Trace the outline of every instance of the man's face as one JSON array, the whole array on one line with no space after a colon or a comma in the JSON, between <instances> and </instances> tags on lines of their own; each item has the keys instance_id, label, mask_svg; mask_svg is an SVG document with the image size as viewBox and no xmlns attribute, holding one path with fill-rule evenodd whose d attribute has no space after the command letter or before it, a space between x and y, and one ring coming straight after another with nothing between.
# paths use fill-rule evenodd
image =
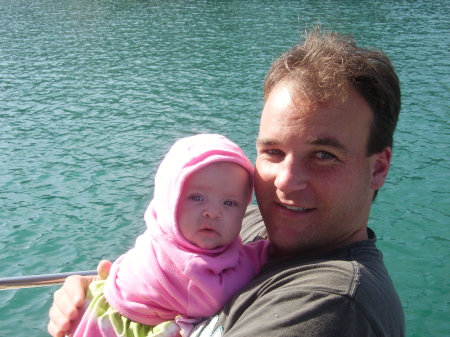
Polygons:
<instances>
[{"instance_id":1,"label":"man's face","mask_svg":"<svg viewBox=\"0 0 450 337\"><path fill-rule=\"evenodd\" d=\"M277 254L281 256L296 254L310 254L324 252L367 238L367 223L374 189L382 187L388 171L391 155L390 147L382 152L368 157L366 151L372 115L370 108L363 98L354 90L350 90L347 100L325 107L311 108L301 102L294 104L287 88L282 83L272 91L267 100L262 115L258 140L255 179L255 191L258 203L268 231L269 240L274 244Z\"/></svg>"}]
</instances>

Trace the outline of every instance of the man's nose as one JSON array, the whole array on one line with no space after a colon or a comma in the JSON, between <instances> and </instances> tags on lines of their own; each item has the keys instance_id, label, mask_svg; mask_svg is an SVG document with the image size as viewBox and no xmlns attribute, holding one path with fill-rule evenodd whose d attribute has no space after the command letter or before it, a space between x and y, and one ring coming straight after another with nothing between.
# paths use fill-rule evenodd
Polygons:
<instances>
[{"instance_id":1,"label":"man's nose","mask_svg":"<svg viewBox=\"0 0 450 337\"><path fill-rule=\"evenodd\" d=\"M285 194L289 194L298 190L302 190L307 188L308 184L306 169L300 161L295 161L293 158L287 157L283 161L278 164L276 172L276 176L274 184L276 188Z\"/></svg>"}]
</instances>

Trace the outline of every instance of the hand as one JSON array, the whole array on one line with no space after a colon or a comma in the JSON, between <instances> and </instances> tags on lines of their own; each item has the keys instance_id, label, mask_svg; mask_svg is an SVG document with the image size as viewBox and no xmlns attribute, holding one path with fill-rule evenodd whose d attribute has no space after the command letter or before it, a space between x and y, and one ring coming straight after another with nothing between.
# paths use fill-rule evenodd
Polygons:
<instances>
[{"instance_id":1,"label":"hand","mask_svg":"<svg viewBox=\"0 0 450 337\"><path fill-rule=\"evenodd\" d=\"M71 329L72 321L78 318L79 314L79 308L83 305L87 289L92 281L106 279L109 274L112 263L103 259L99 264L97 268L98 276L71 276L66 279L62 287L55 292L53 305L50 309L49 313L50 321L47 328L51 336L56 337L63 337Z\"/></svg>"}]
</instances>

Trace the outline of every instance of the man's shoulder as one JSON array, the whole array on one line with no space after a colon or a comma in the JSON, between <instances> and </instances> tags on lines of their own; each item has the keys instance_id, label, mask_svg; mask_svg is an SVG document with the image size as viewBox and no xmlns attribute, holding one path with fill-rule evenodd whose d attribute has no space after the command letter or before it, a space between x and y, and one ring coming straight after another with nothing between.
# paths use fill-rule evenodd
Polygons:
<instances>
[{"instance_id":1,"label":"man's shoulder","mask_svg":"<svg viewBox=\"0 0 450 337\"><path fill-rule=\"evenodd\" d=\"M289 292L297 296L301 296L306 293L318 292L332 294L339 296L346 296L353 299L360 285L364 267L359 262L345 259L335 259L324 256L323 257L307 258L280 259L268 262L263 268L260 273L252 282L260 282L261 289L269 289L273 296L278 291L285 292L284 288L289 288Z\"/></svg>"},{"instance_id":2,"label":"man's shoulder","mask_svg":"<svg viewBox=\"0 0 450 337\"><path fill-rule=\"evenodd\" d=\"M392 281L384 263L382 254L375 245L374 241L368 240L320 256L282 259L268 262L263 268L258 276L252 281L257 282L259 278L262 284L269 285L273 289L280 289L284 287L289 287L291 293L296 293L299 297L303 293L320 292L338 296L342 296L353 301L362 309L379 307L382 302L384 305L399 306L400 302Z\"/></svg>"}]
</instances>

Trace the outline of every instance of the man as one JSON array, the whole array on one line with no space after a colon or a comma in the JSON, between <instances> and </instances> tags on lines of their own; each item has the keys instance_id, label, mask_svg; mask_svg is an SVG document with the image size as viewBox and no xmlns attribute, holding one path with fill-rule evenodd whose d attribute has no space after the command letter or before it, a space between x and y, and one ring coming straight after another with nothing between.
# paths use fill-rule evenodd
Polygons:
<instances>
[{"instance_id":1,"label":"man","mask_svg":"<svg viewBox=\"0 0 450 337\"><path fill-rule=\"evenodd\" d=\"M262 113L257 148L255 191L263 222L257 209L249 207L241 236L245 242L266 237L275 246L275 253L254 280L245 287L215 316L198 325L190 336L404 336L405 330L402 306L383 262L381 253L375 246L376 236L367 226L372 201L385 181L391 162L393 136L400 109L400 91L398 79L389 60L384 54L357 48L351 38L333 33L321 33L317 28L307 35L304 43L296 46L281 56L272 66L267 76L265 86L265 105ZM76 316L88 279L79 277L70 279L64 287L55 294L55 303L50 312L49 332L55 336L62 336ZM100 270L107 274L108 266L100 265Z\"/></svg>"}]
</instances>

